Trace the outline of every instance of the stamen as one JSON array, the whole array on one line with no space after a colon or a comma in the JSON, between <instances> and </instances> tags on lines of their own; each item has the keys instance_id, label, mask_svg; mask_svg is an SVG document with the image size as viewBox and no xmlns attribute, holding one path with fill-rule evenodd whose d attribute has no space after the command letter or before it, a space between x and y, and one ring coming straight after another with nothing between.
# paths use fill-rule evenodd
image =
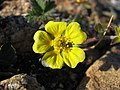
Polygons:
<instances>
[{"instance_id":1,"label":"stamen","mask_svg":"<svg viewBox=\"0 0 120 90\"><path fill-rule=\"evenodd\" d=\"M60 48L61 49L63 49L62 45Z\"/></svg>"},{"instance_id":2,"label":"stamen","mask_svg":"<svg viewBox=\"0 0 120 90\"><path fill-rule=\"evenodd\" d=\"M54 41L53 39L54 44L53 42L54 45L53 46L55 50L55 51L60 52L64 50L70 51L69 50L69 48L73 46L73 42L72 42L68 39L64 37L58 37L57 39L56 37Z\"/></svg>"},{"instance_id":3,"label":"stamen","mask_svg":"<svg viewBox=\"0 0 120 90\"><path fill-rule=\"evenodd\" d=\"M69 47L69 45L66 46Z\"/></svg>"}]
</instances>

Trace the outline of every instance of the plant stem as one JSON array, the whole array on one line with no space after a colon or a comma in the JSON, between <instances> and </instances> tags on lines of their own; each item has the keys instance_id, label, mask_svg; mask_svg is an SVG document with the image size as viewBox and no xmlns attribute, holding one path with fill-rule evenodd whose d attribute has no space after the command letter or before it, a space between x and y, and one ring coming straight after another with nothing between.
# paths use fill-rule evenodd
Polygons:
<instances>
[{"instance_id":1,"label":"plant stem","mask_svg":"<svg viewBox=\"0 0 120 90\"><path fill-rule=\"evenodd\" d=\"M95 44L93 48L97 46L103 39L105 37L106 33L108 30L110 26L113 19L113 14L110 19L106 29L105 28L105 32L104 32L102 37L101 38L96 44L96 46Z\"/></svg>"}]
</instances>

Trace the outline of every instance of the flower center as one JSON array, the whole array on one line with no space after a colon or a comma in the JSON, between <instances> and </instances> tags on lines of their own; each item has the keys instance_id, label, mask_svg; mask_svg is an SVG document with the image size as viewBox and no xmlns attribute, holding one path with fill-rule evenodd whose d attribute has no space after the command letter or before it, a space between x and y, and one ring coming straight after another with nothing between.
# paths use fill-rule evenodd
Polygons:
<instances>
[{"instance_id":1,"label":"flower center","mask_svg":"<svg viewBox=\"0 0 120 90\"><path fill-rule=\"evenodd\" d=\"M57 37L52 41L52 45L54 49L55 52L58 53L59 53L64 50L68 52L70 49L71 46L72 48L73 44L70 40L70 39L62 36L61 37Z\"/></svg>"}]
</instances>

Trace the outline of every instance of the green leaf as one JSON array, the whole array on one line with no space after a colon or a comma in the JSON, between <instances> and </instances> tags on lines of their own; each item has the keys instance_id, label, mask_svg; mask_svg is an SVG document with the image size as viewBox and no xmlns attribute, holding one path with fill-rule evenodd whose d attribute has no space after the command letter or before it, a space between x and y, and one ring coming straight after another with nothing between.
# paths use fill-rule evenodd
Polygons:
<instances>
[{"instance_id":1,"label":"green leaf","mask_svg":"<svg viewBox=\"0 0 120 90\"><path fill-rule=\"evenodd\" d=\"M114 40L114 43L120 43L120 37L116 37Z\"/></svg>"},{"instance_id":2,"label":"green leaf","mask_svg":"<svg viewBox=\"0 0 120 90\"><path fill-rule=\"evenodd\" d=\"M6 67L10 66L16 62L16 52L13 46L9 43L6 43L0 47L0 67Z\"/></svg>"},{"instance_id":3,"label":"green leaf","mask_svg":"<svg viewBox=\"0 0 120 90\"><path fill-rule=\"evenodd\" d=\"M38 4L37 0L31 0L32 9L31 12L29 10L28 14L31 13L33 14L31 15L40 16L43 12L43 11L42 7ZM38 0L40 1L42 0Z\"/></svg>"},{"instance_id":4,"label":"green leaf","mask_svg":"<svg viewBox=\"0 0 120 90\"><path fill-rule=\"evenodd\" d=\"M44 11L46 6L46 1L44 0L36 0L37 4L38 2L39 8L40 6L43 11Z\"/></svg>"},{"instance_id":5,"label":"green leaf","mask_svg":"<svg viewBox=\"0 0 120 90\"><path fill-rule=\"evenodd\" d=\"M117 27L114 28L118 37L120 37L120 27L115 26Z\"/></svg>"},{"instance_id":6,"label":"green leaf","mask_svg":"<svg viewBox=\"0 0 120 90\"><path fill-rule=\"evenodd\" d=\"M50 1L46 2L46 6L44 10L46 12L47 12L54 8L55 7L54 2L53 2L49 0Z\"/></svg>"},{"instance_id":7,"label":"green leaf","mask_svg":"<svg viewBox=\"0 0 120 90\"><path fill-rule=\"evenodd\" d=\"M104 29L102 25L100 24L96 24L94 28L94 30L98 33L98 37L102 37L104 32Z\"/></svg>"},{"instance_id":8,"label":"green leaf","mask_svg":"<svg viewBox=\"0 0 120 90\"><path fill-rule=\"evenodd\" d=\"M119 43L120 43L120 27L118 26L114 26L113 29L115 30L116 34L116 38L113 39L113 43L116 43L114 44Z\"/></svg>"},{"instance_id":9,"label":"green leaf","mask_svg":"<svg viewBox=\"0 0 120 90\"><path fill-rule=\"evenodd\" d=\"M54 7L55 6L53 1L49 0L31 0L32 10L29 10L28 13L27 19L30 21L32 21L36 23L39 23L47 21L51 19L52 18L52 14L54 11L55 10Z\"/></svg>"}]
</instances>

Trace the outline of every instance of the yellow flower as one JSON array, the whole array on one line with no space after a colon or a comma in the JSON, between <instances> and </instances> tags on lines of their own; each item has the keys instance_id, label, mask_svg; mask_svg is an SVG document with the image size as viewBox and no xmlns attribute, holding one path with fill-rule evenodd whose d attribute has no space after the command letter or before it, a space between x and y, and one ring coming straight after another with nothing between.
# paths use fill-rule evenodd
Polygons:
<instances>
[{"instance_id":1,"label":"yellow flower","mask_svg":"<svg viewBox=\"0 0 120 90\"><path fill-rule=\"evenodd\" d=\"M80 25L76 22L71 22L67 27L67 23L65 22L57 22L49 21L45 26L45 31L40 30L35 33L34 38L35 41L33 45L33 51L36 53L44 54L44 56L42 58L42 64L47 67L49 67L53 69L61 69L65 62L65 64L72 68L75 68L79 62L83 62L85 58L85 53L82 49L77 46L77 44L82 44L86 39L87 38L86 33L81 30Z\"/></svg>"},{"instance_id":2,"label":"yellow flower","mask_svg":"<svg viewBox=\"0 0 120 90\"><path fill-rule=\"evenodd\" d=\"M86 2L88 0L76 0L77 4L78 3Z\"/></svg>"},{"instance_id":3,"label":"yellow flower","mask_svg":"<svg viewBox=\"0 0 120 90\"><path fill-rule=\"evenodd\" d=\"M76 0L77 3L78 1L78 3L82 1L80 0Z\"/></svg>"}]
</instances>

